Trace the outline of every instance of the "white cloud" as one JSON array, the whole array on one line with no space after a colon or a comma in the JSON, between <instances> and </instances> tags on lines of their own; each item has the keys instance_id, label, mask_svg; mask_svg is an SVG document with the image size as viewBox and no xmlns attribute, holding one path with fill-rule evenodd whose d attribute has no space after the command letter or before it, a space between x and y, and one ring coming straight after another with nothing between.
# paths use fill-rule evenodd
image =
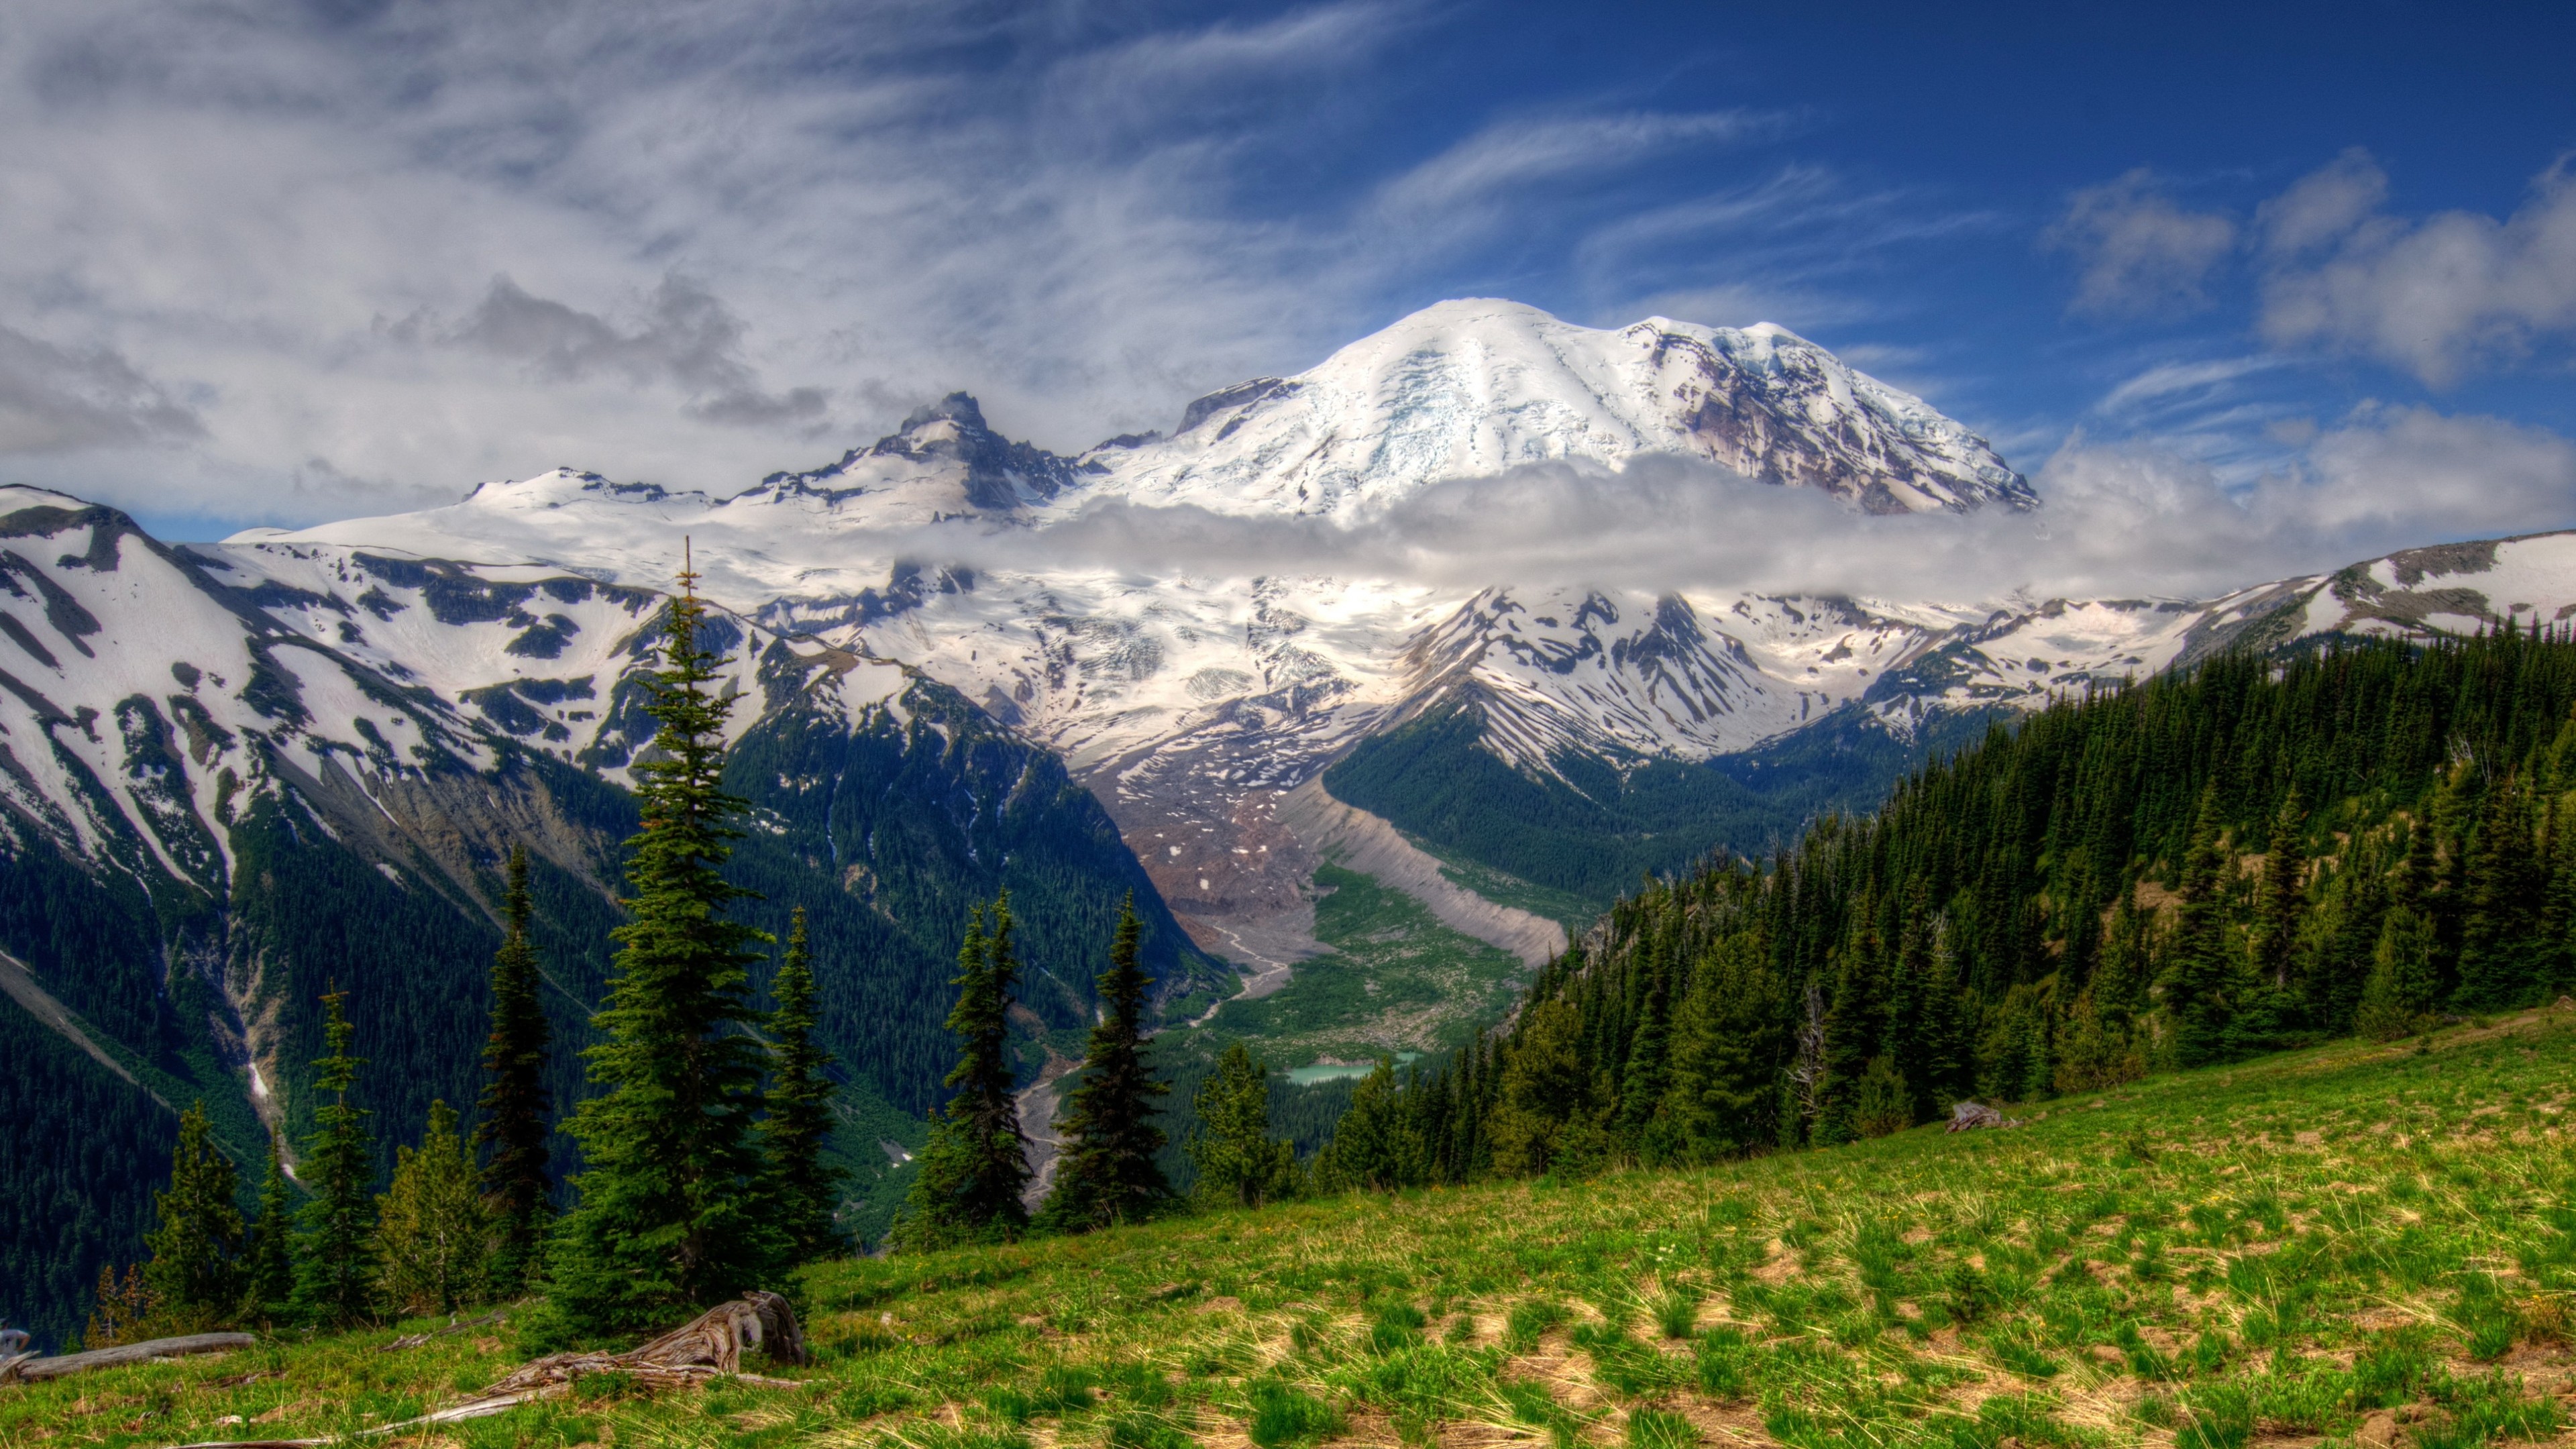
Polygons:
<instances>
[{"instance_id":1,"label":"white cloud","mask_svg":"<svg viewBox=\"0 0 2576 1449\"><path fill-rule=\"evenodd\" d=\"M2045 246L2074 254L2082 268L2073 311L2110 317L2196 309L2207 304L2204 284L2212 270L2235 248L2236 224L2224 215L2184 210L2163 194L2152 172L2140 167L2110 182L2074 192L2065 215L2044 238Z\"/></svg>"},{"instance_id":2,"label":"white cloud","mask_svg":"<svg viewBox=\"0 0 2576 1449\"><path fill-rule=\"evenodd\" d=\"M1337 0L1239 21L1189 10L907 0L532 6L496 0L393 0L331 12L275 1L175 7L146 0L21 0L0 25L0 118L13 158L0 175L0 322L83 356L118 356L198 419L204 434L173 451L95 428L20 477L164 514L291 524L453 498L475 482L565 464L719 492L885 428L913 404L966 387L1006 433L1061 450L1170 423L1187 398L1244 377L1302 369L1424 295L1422 276L1543 235L1560 247L1641 207L1652 166L1779 134L1785 119L1736 111L1458 115L1421 162L1381 177L1391 109L1416 97L1371 76L1402 68L1406 41L1457 17L1422 0ZM1283 174L1309 189L1283 205Z\"/></svg>"},{"instance_id":3,"label":"white cloud","mask_svg":"<svg viewBox=\"0 0 2576 1449\"><path fill-rule=\"evenodd\" d=\"M2428 542L2576 525L2576 443L2494 419L2394 408L2364 410L2309 438L2288 466L2234 488L2207 464L2155 444L2068 442L2034 478L2045 504L2036 512L1865 516L1819 492L1754 484L1699 463L1649 455L1616 472L1553 463L1431 485L1348 527L1312 517L1249 517L1104 501L1046 529L994 529L964 521L864 541L838 539L836 549L1011 570L1117 569L1147 576L1324 573L1471 587L1546 584L1832 593L1977 604L2006 597L2206 597L2247 584L2329 570L2361 558Z\"/></svg>"},{"instance_id":4,"label":"white cloud","mask_svg":"<svg viewBox=\"0 0 2576 1449\"><path fill-rule=\"evenodd\" d=\"M2386 180L2365 156L2349 152L2331 166L2297 184L2268 210L2271 243L2285 260L2266 280L2260 329L2267 340L2282 347L2320 347L2370 356L2407 370L2434 387L2448 386L2476 367L2520 358L2543 341L2576 337L2576 176L2565 159L2536 178L2526 202L2505 220L2452 210L2412 222L2377 212Z\"/></svg>"},{"instance_id":5,"label":"white cloud","mask_svg":"<svg viewBox=\"0 0 2576 1449\"><path fill-rule=\"evenodd\" d=\"M2364 149L2350 147L2333 162L2259 206L2255 220L2266 250L2276 255L2296 255L2343 238L2386 201L2389 178Z\"/></svg>"}]
</instances>

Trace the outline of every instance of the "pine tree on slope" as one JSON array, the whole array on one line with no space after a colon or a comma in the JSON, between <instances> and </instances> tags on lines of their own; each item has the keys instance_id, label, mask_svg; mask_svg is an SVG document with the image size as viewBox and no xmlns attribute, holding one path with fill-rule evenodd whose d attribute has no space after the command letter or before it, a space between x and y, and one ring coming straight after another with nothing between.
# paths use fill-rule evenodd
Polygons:
<instances>
[{"instance_id":1,"label":"pine tree on slope","mask_svg":"<svg viewBox=\"0 0 2576 1449\"><path fill-rule=\"evenodd\" d=\"M266 1167L259 1194L259 1217L250 1229L248 1247L244 1257L243 1318L250 1322L272 1324L284 1321L290 1314L295 1281L293 1250L293 1211L287 1179L284 1174L280 1138L274 1131L269 1137Z\"/></svg>"},{"instance_id":2,"label":"pine tree on slope","mask_svg":"<svg viewBox=\"0 0 2576 1449\"><path fill-rule=\"evenodd\" d=\"M1090 1032L1081 1080L1071 1094L1059 1129L1063 1145L1052 1190L1037 1221L1042 1228L1075 1232L1143 1220L1174 1195L1155 1157L1169 1139L1153 1122L1155 1098L1169 1094L1169 1085L1156 1079L1146 1061L1142 1016L1148 980L1139 963L1140 923L1134 914L1132 894L1122 909L1113 944L1110 969L1095 979L1105 1013Z\"/></svg>"},{"instance_id":3,"label":"pine tree on slope","mask_svg":"<svg viewBox=\"0 0 2576 1449\"><path fill-rule=\"evenodd\" d=\"M719 874L738 832L725 823L743 804L722 790L723 724L733 701L715 689L716 658L700 642L705 613L687 571L665 614L662 667L653 677L647 712L659 723L653 757L636 766L643 827L631 840L629 922L612 933L621 946L606 1006L592 1019L603 1040L586 1050L590 1079L606 1090L580 1104L568 1127L584 1147L586 1169L575 1181L580 1204L557 1225L551 1262L552 1299L569 1331L590 1334L660 1328L693 1309L759 1286L780 1256L776 1231L761 1210L766 1176L753 1132L763 1059L746 982L757 931L722 914L743 892Z\"/></svg>"},{"instance_id":4,"label":"pine tree on slope","mask_svg":"<svg viewBox=\"0 0 2576 1449\"><path fill-rule=\"evenodd\" d=\"M2227 1030L2231 1013L2229 990L2236 978L2233 943L2229 937L2223 889L2231 863L2222 838L2215 782L2201 794L2180 875L2173 961L2166 986L2165 1004L2175 1020L2178 1058L2183 1065L2198 1065L2219 1059L2228 1049Z\"/></svg>"},{"instance_id":5,"label":"pine tree on slope","mask_svg":"<svg viewBox=\"0 0 2576 1449\"><path fill-rule=\"evenodd\" d=\"M760 1132L776 1199L775 1219L788 1241L791 1262L806 1263L847 1252L849 1240L836 1224L842 1170L826 1163L822 1153L831 1132L833 1086L827 1074L834 1058L814 1039L819 1020L804 908L794 910L784 958L772 987L770 1083Z\"/></svg>"},{"instance_id":6,"label":"pine tree on slope","mask_svg":"<svg viewBox=\"0 0 2576 1449\"><path fill-rule=\"evenodd\" d=\"M1238 1040L1220 1056L1215 1070L1192 1098L1199 1130L1186 1146L1198 1174L1199 1194L1210 1202L1252 1208L1293 1191L1297 1169L1292 1142L1270 1138L1270 1084L1266 1067Z\"/></svg>"},{"instance_id":7,"label":"pine tree on slope","mask_svg":"<svg viewBox=\"0 0 2576 1449\"><path fill-rule=\"evenodd\" d=\"M158 1225L144 1240L152 1255L143 1274L153 1298L155 1326L176 1333L204 1331L228 1320L239 1305L243 1225L235 1200L238 1179L232 1163L215 1144L203 1101L183 1112L174 1149L171 1184L155 1197Z\"/></svg>"},{"instance_id":8,"label":"pine tree on slope","mask_svg":"<svg viewBox=\"0 0 2576 1449\"><path fill-rule=\"evenodd\" d=\"M931 1135L895 1235L900 1246L916 1250L1016 1234L1029 1224L1022 1198L1030 1176L1007 1052L1007 1015L1017 967L1006 891L993 905L993 931L987 937L982 910L973 911L959 956L958 999L945 1025L960 1042L960 1057L943 1083L956 1090L943 1112L934 1116Z\"/></svg>"},{"instance_id":9,"label":"pine tree on slope","mask_svg":"<svg viewBox=\"0 0 2576 1449\"><path fill-rule=\"evenodd\" d=\"M552 1184L547 1170L550 1102L543 1076L550 1030L540 1000L540 963L528 934L532 915L525 848L512 848L504 906L505 938L491 969L491 1029L482 1060L487 1079L478 1106L481 1119L474 1134L474 1148L488 1154L479 1179L497 1231L491 1270L491 1290L506 1297L518 1293L537 1272L547 1224L552 1212Z\"/></svg>"},{"instance_id":10,"label":"pine tree on slope","mask_svg":"<svg viewBox=\"0 0 2576 1449\"><path fill-rule=\"evenodd\" d=\"M293 1302L301 1315L325 1326L344 1329L373 1317L376 1282L372 1194L373 1150L365 1120L369 1113L349 1100L361 1061L348 1053L355 1033L344 1012L345 990L335 988L324 995L328 1055L316 1062L315 1092L332 1098L318 1108L303 1163L312 1195L299 1214L303 1229L297 1252L298 1277Z\"/></svg>"}]
</instances>

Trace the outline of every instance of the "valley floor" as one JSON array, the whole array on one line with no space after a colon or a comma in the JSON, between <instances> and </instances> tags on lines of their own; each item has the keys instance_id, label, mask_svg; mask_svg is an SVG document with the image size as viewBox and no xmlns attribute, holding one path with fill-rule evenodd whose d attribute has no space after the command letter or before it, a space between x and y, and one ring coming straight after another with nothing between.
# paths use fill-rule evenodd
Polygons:
<instances>
[{"instance_id":1,"label":"valley floor","mask_svg":"<svg viewBox=\"0 0 2576 1449\"><path fill-rule=\"evenodd\" d=\"M571 1397L428 1432L441 1446L803 1444L963 1449L1332 1443L1783 1444L1798 1449L2236 1449L2336 1444L2447 1449L2514 1440L2562 1441L2576 1383L2576 1169L2567 1122L2576 1014L2562 1009L2384 1047L2351 1043L2044 1104L2015 1129L1948 1136L1931 1127L1856 1146L1675 1173L1622 1173L1583 1183L1512 1182L1209 1214L1087 1237L816 1268L804 1285L815 1365L781 1370L805 1385L645 1397L611 1376L581 1382ZM501 1376L515 1360L503 1329L462 1333L397 1353L382 1350L410 1326L0 1390L0 1449L51 1442L115 1445L358 1434L451 1402Z\"/></svg>"}]
</instances>

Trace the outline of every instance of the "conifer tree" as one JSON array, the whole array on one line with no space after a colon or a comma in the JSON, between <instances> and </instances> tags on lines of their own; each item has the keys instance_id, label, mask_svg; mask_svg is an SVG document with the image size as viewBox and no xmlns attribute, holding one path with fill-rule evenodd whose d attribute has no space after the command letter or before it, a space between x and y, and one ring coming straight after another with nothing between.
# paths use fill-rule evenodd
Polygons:
<instances>
[{"instance_id":1,"label":"conifer tree","mask_svg":"<svg viewBox=\"0 0 2576 1449\"><path fill-rule=\"evenodd\" d=\"M2289 991L2302 911L2306 857L2299 841L2304 814L2293 791L2271 823L2256 905L2255 934L2250 949L2256 982L2278 993Z\"/></svg>"},{"instance_id":2,"label":"conifer tree","mask_svg":"<svg viewBox=\"0 0 2576 1449\"><path fill-rule=\"evenodd\" d=\"M2546 878L2538 940L2534 943L2535 971L2543 997L2554 998L2576 983L2576 819L2562 806L2562 797L2553 794L2548 801L2544 827ZM2576 737L2576 726L2570 726L2569 734Z\"/></svg>"},{"instance_id":3,"label":"conifer tree","mask_svg":"<svg viewBox=\"0 0 2576 1449\"><path fill-rule=\"evenodd\" d=\"M259 1217L250 1227L248 1247L244 1259L243 1317L250 1322L275 1324L289 1317L295 1284L293 1215L289 1186L283 1170L280 1134L270 1133L265 1170L259 1192Z\"/></svg>"},{"instance_id":4,"label":"conifer tree","mask_svg":"<svg viewBox=\"0 0 2576 1449\"><path fill-rule=\"evenodd\" d=\"M2228 991L2237 975L2222 891L2232 864L2223 844L2215 780L2202 793L2192 825L2179 880L2173 961L2167 979L2165 1004L2175 1023L2179 1061L2186 1066L2215 1061L2226 1053L2231 1004Z\"/></svg>"},{"instance_id":5,"label":"conifer tree","mask_svg":"<svg viewBox=\"0 0 2576 1449\"><path fill-rule=\"evenodd\" d=\"M488 1269L493 1255L495 1225L458 1132L456 1113L442 1101L432 1102L420 1146L399 1148L390 1187L378 1199L378 1249L381 1256L384 1301L401 1313L447 1313L481 1298L489 1285Z\"/></svg>"},{"instance_id":6,"label":"conifer tree","mask_svg":"<svg viewBox=\"0 0 2576 1449\"><path fill-rule=\"evenodd\" d=\"M1880 1055L1885 1033L1878 941L1867 902L1855 907L1853 936L1841 953L1822 1026L1823 1106L1814 1130L1817 1143L1844 1142L1861 1134L1855 1119L1860 1088L1872 1060ZM1889 1075L1901 1077L1890 1060Z\"/></svg>"},{"instance_id":7,"label":"conifer tree","mask_svg":"<svg viewBox=\"0 0 2576 1449\"><path fill-rule=\"evenodd\" d=\"M1207 1201L1255 1209L1293 1191L1297 1169L1292 1143L1270 1137L1270 1083L1267 1069L1240 1040L1230 1043L1192 1100L1198 1128L1186 1147L1198 1175L1198 1194Z\"/></svg>"},{"instance_id":8,"label":"conifer tree","mask_svg":"<svg viewBox=\"0 0 2576 1449\"><path fill-rule=\"evenodd\" d=\"M514 847L509 858L504 911L505 937L491 968L491 1028L482 1059L485 1075L473 1145L485 1156L479 1180L496 1230L489 1287L506 1297L520 1292L539 1271L554 1189L548 1170L550 1098L543 1077L550 1031L540 996L540 963L529 935L532 912L525 847Z\"/></svg>"},{"instance_id":9,"label":"conifer tree","mask_svg":"<svg viewBox=\"0 0 2576 1449\"><path fill-rule=\"evenodd\" d=\"M1316 1170L1320 1186L1388 1192L1419 1181L1423 1163L1423 1146L1398 1091L1391 1061L1383 1057L1355 1089L1351 1105L1336 1123L1334 1135L1318 1155Z\"/></svg>"},{"instance_id":10,"label":"conifer tree","mask_svg":"<svg viewBox=\"0 0 2576 1449\"><path fill-rule=\"evenodd\" d=\"M575 1181L579 1203L556 1227L551 1298L571 1331L591 1334L662 1327L685 1312L761 1285L780 1257L779 1237L763 1210L765 1171L753 1130L765 1052L754 1035L747 969L760 933L724 913L745 894L720 874L738 832L727 824L743 803L721 789L723 726L733 701L716 687L717 658L700 641L706 613L686 569L664 615L661 667L652 677L647 711L658 723L653 752L636 766L643 828L629 841L630 921L612 933L620 945L607 1003L592 1021L603 1040L586 1050L590 1079L605 1089L579 1106L568 1127L584 1148L585 1170Z\"/></svg>"},{"instance_id":11,"label":"conifer tree","mask_svg":"<svg viewBox=\"0 0 2576 1449\"><path fill-rule=\"evenodd\" d=\"M2389 909L2356 1012L2355 1030L2375 1040L2391 1040L2423 1029L2431 1020L2432 1006L2438 995L2437 971L2433 957L2437 946L2432 922L2412 907L2401 905Z\"/></svg>"},{"instance_id":12,"label":"conifer tree","mask_svg":"<svg viewBox=\"0 0 2576 1449\"><path fill-rule=\"evenodd\" d=\"M1630 1135L1641 1131L1653 1116L1669 1085L1671 955L1669 941L1659 941L1648 958L1642 999L1629 1053L1621 1077L1619 1095L1621 1125Z\"/></svg>"},{"instance_id":13,"label":"conifer tree","mask_svg":"<svg viewBox=\"0 0 2576 1449\"><path fill-rule=\"evenodd\" d=\"M241 1303L243 1223L235 1201L238 1183L234 1166L216 1144L202 1099L183 1112L174 1149L170 1185L154 1197L158 1224L144 1239L151 1256L143 1272L155 1306L156 1326L175 1333L202 1332L230 1319Z\"/></svg>"},{"instance_id":14,"label":"conifer tree","mask_svg":"<svg viewBox=\"0 0 2576 1449\"><path fill-rule=\"evenodd\" d=\"M373 1146L365 1121L369 1114L350 1100L361 1061L348 1052L355 1033L344 1012L346 990L335 988L325 994L327 1055L316 1062L315 1090L330 1097L314 1113L315 1127L304 1154L304 1173L311 1196L301 1210L294 1303L299 1314L326 1327L345 1328L369 1321L374 1316L376 1279L372 1196Z\"/></svg>"},{"instance_id":15,"label":"conifer tree","mask_svg":"<svg viewBox=\"0 0 2576 1449\"><path fill-rule=\"evenodd\" d=\"M1007 1014L1018 967L1007 891L993 904L993 929L988 937L982 909L973 910L959 956L958 997L946 1024L961 1046L959 1059L944 1081L954 1092L943 1112L934 1116L930 1138L895 1234L898 1245L918 1251L959 1242L1014 1236L1029 1224L1023 1198L1030 1177L1007 1051Z\"/></svg>"},{"instance_id":16,"label":"conifer tree","mask_svg":"<svg viewBox=\"0 0 2576 1449\"><path fill-rule=\"evenodd\" d=\"M2529 808L2528 793L2518 777L2510 776L2490 786L2474 841L2470 843L2464 877L2465 904L2456 1003L2465 1010L2501 1009L2524 1003L2538 984L2537 958L2546 884Z\"/></svg>"},{"instance_id":17,"label":"conifer tree","mask_svg":"<svg viewBox=\"0 0 2576 1449\"><path fill-rule=\"evenodd\" d=\"M2103 951L2090 991L2096 1010L2106 1022L2124 1027L2148 1006L2149 988L2155 975L2152 944L2153 918L2138 909L2134 889L2122 891L2106 931Z\"/></svg>"},{"instance_id":18,"label":"conifer tree","mask_svg":"<svg viewBox=\"0 0 2576 1449\"><path fill-rule=\"evenodd\" d=\"M776 1204L776 1222L788 1241L791 1262L802 1264L845 1253L850 1243L836 1222L843 1170L828 1163L823 1156L833 1126L831 1054L815 1040L819 1019L805 911L795 908L783 960L772 986L770 1082L761 1132Z\"/></svg>"},{"instance_id":19,"label":"conifer tree","mask_svg":"<svg viewBox=\"0 0 2576 1449\"><path fill-rule=\"evenodd\" d=\"M1080 1082L1070 1095L1059 1127L1062 1145L1052 1189L1038 1221L1048 1230L1078 1232L1145 1219L1174 1196L1156 1158L1168 1138L1154 1123L1154 1099L1169 1094L1170 1086L1154 1077L1147 1061L1143 1017L1148 979L1139 962L1140 925L1130 896L1123 907L1110 954L1110 968L1095 979L1104 1012L1090 1033Z\"/></svg>"},{"instance_id":20,"label":"conifer tree","mask_svg":"<svg viewBox=\"0 0 2576 1449\"><path fill-rule=\"evenodd\" d=\"M1592 1074L1580 1049L1582 1016L1573 1003L1560 999L1538 1005L1529 1012L1506 1060L1498 1104L1491 1125L1495 1169L1507 1175L1536 1175L1581 1157L1594 1111Z\"/></svg>"}]
</instances>

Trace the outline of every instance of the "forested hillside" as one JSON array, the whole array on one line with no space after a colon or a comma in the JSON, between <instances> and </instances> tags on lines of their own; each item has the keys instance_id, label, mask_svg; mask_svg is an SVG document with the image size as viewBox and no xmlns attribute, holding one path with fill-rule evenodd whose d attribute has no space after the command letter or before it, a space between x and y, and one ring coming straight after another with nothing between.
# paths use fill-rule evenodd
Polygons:
<instances>
[{"instance_id":1,"label":"forested hillside","mask_svg":"<svg viewBox=\"0 0 2576 1449\"><path fill-rule=\"evenodd\" d=\"M1515 768L1481 745L1486 722L1473 700L1453 704L1357 746L1323 777L1333 797L1395 823L1445 860L1469 862L1600 910L1648 875L1685 870L1714 847L1757 851L1765 841L1789 843L1820 813L1874 808L1891 785L1926 759L1972 741L1987 723L1983 711L1936 713L1909 739L1899 739L1857 705L1772 745L1706 760L1634 759L1615 763L1567 752L1545 778ZM1480 881L1498 900L1511 893ZM1552 915L1543 900L1528 906Z\"/></svg>"},{"instance_id":2,"label":"forested hillside","mask_svg":"<svg viewBox=\"0 0 2576 1449\"><path fill-rule=\"evenodd\" d=\"M1725 858L1626 900L1543 977L1511 1024L1408 1092L1376 1175L1430 1180L1535 1173L1614 1160L1683 1161L1872 1136L1931 1119L1970 1095L2014 1103L2344 1035L2403 1036L2453 1014L2502 1010L2550 998L2576 980L2576 643L2509 630L2468 642L2343 644L2287 661L2246 655L2053 707L1905 781L1877 817L1828 819L1766 864Z\"/></svg>"}]
</instances>

